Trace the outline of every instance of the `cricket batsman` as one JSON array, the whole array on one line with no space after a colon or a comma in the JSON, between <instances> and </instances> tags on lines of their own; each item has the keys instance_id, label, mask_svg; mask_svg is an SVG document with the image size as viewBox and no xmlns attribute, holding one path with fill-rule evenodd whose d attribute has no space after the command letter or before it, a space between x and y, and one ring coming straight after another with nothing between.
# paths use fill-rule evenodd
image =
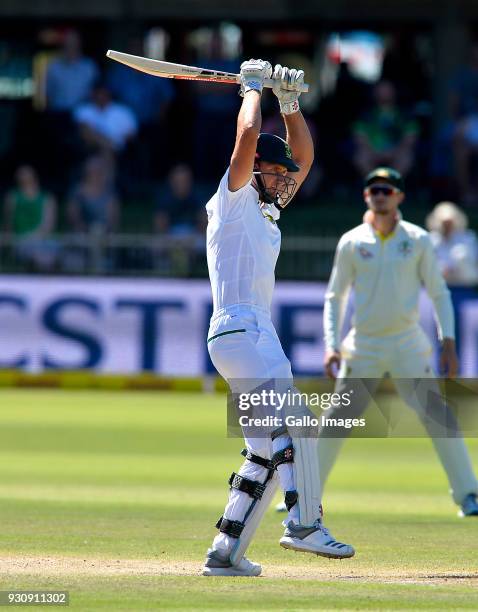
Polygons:
<instances>
[{"instance_id":1,"label":"cricket batsman","mask_svg":"<svg viewBox=\"0 0 478 612\"><path fill-rule=\"evenodd\" d=\"M219 184L218 190L208 203L207 256L214 308L208 335L208 349L213 363L233 392L244 392L266 387L279 392L293 387L291 368L272 323L270 311L275 278L274 271L280 248L281 238L278 222L281 214L306 177L313 161L314 151L310 134L299 108L300 88L304 78L304 72L276 65L273 74L270 62L252 59L242 64L240 72L242 103L238 116L236 140L229 167ZM285 533L279 542L283 547L334 558L352 557L353 548L334 539L322 523L316 437L295 436L284 427L271 428L252 438L245 434L244 462L238 472L231 474L229 500L216 526L219 531L208 552L202 574L209 576L259 576L262 566L245 559L244 554L279 484L283 490L288 510ZM273 77L274 89L286 127L287 141L271 134L261 133L261 98L264 80Z\"/></svg>"},{"instance_id":2,"label":"cricket batsman","mask_svg":"<svg viewBox=\"0 0 478 612\"><path fill-rule=\"evenodd\" d=\"M337 247L335 261L325 298L324 325L326 352L324 365L328 377L335 378L338 367L336 390L341 392L360 378L367 386L366 392L357 395L354 401L354 416L362 414L381 378L388 373L401 397L422 419L449 480L454 501L461 509L460 516L478 516L477 490L478 486L464 441L458 429L454 437L434 436L432 423L424 417L425 402L419 401L416 380L421 378L422 398L439 397L440 393L430 362L432 350L429 341L420 326L418 306L420 289L424 286L433 303L441 346L440 369L451 378L457 376L458 366L454 336L454 314L449 292L437 264L429 234L422 228L402 220L398 210L404 198L404 183L399 173L392 168L378 167L366 177L363 194L368 210L363 223L342 236ZM344 438L319 438L318 453L322 485L327 480ZM341 315L349 289L354 286L354 316L353 327L341 344ZM339 416L340 408L329 410L327 416L333 418Z\"/></svg>"}]
</instances>

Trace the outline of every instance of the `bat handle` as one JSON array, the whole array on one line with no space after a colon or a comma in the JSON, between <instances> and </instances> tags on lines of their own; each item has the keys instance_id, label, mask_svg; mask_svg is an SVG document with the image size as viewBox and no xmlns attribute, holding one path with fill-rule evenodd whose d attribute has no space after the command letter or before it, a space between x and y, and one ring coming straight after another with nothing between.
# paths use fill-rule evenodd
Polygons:
<instances>
[{"instance_id":1,"label":"bat handle","mask_svg":"<svg viewBox=\"0 0 478 612\"><path fill-rule=\"evenodd\" d=\"M275 82L271 79L266 79L265 78L263 86L268 88L272 88ZM301 94L302 93L307 93L309 90L309 84L303 83L300 89ZM236 75L236 83L240 84L240 74Z\"/></svg>"},{"instance_id":2,"label":"bat handle","mask_svg":"<svg viewBox=\"0 0 478 612\"><path fill-rule=\"evenodd\" d=\"M271 79L266 79L264 82L264 87L271 88L273 87L274 81ZM309 90L309 85L305 83L303 83L300 88L300 92L303 93L307 93Z\"/></svg>"}]
</instances>

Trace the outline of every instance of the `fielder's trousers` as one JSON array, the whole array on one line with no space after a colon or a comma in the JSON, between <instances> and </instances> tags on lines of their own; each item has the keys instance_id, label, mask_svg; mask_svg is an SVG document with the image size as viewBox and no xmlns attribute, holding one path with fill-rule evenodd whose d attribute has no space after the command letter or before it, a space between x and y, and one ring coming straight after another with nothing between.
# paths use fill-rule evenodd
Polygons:
<instances>
[{"instance_id":1,"label":"fielder's trousers","mask_svg":"<svg viewBox=\"0 0 478 612\"><path fill-rule=\"evenodd\" d=\"M478 483L473 471L469 455L463 439L459 432L456 437L440 437L435 422L426 418L426 398L431 396L440 397L440 390L430 363L431 349L422 329L414 329L406 333L383 339L359 337L352 334L344 342L343 357L336 384L336 392L342 393L354 385L353 416L358 417L364 413L383 375L389 375L403 401L417 413L430 436L436 452L447 475L454 501L460 506L467 494L478 493ZM340 451L345 439L327 437L324 428L319 433L318 455L319 459L320 479L323 487ZM340 418L340 408L327 410L327 417ZM417 379L420 380L417 393Z\"/></svg>"}]
</instances>

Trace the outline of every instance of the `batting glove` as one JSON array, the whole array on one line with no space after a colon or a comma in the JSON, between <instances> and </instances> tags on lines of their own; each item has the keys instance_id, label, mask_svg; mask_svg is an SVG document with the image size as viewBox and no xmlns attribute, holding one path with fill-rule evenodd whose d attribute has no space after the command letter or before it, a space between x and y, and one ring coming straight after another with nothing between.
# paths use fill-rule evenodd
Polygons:
<instances>
[{"instance_id":1,"label":"batting glove","mask_svg":"<svg viewBox=\"0 0 478 612\"><path fill-rule=\"evenodd\" d=\"M300 89L304 81L304 71L282 67L279 63L274 67L273 80L273 93L277 96L280 107L280 112L285 115L293 114L298 111L300 107L298 99L300 95Z\"/></svg>"},{"instance_id":2,"label":"batting glove","mask_svg":"<svg viewBox=\"0 0 478 612\"><path fill-rule=\"evenodd\" d=\"M251 59L242 63L240 69L240 78L241 86L240 95L243 96L247 91L254 90L262 94L263 85L265 79L270 79L272 74L272 66L268 61Z\"/></svg>"}]
</instances>

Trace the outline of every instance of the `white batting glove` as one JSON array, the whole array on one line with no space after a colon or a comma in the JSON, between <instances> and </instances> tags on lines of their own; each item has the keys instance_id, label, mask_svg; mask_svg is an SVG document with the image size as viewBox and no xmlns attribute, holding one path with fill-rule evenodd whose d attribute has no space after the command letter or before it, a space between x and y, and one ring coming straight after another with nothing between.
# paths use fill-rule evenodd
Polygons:
<instances>
[{"instance_id":1,"label":"white batting glove","mask_svg":"<svg viewBox=\"0 0 478 612\"><path fill-rule=\"evenodd\" d=\"M241 88L240 93L243 96L247 91L254 90L262 94L263 84L265 79L270 79L272 74L272 66L268 61L251 59L242 63L240 69Z\"/></svg>"},{"instance_id":2,"label":"white batting glove","mask_svg":"<svg viewBox=\"0 0 478 612\"><path fill-rule=\"evenodd\" d=\"M280 112L285 115L289 115L297 112L300 108L298 99L301 93L300 88L304 81L304 71L282 67L279 63L274 67L273 80L273 93L277 96L280 107Z\"/></svg>"}]
</instances>

